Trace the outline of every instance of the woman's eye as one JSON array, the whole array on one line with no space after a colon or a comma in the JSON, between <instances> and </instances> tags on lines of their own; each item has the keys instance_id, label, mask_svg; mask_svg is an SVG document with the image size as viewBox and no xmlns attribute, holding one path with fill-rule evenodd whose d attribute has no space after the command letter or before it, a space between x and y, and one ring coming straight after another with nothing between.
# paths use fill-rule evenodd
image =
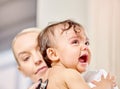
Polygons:
<instances>
[{"instance_id":1,"label":"woman's eye","mask_svg":"<svg viewBox=\"0 0 120 89\"><path fill-rule=\"evenodd\" d=\"M28 61L30 57L31 56L26 56L28 57L23 58L23 61Z\"/></svg>"},{"instance_id":2,"label":"woman's eye","mask_svg":"<svg viewBox=\"0 0 120 89\"><path fill-rule=\"evenodd\" d=\"M89 43L91 42L87 41L86 40L85 45L89 46L91 44Z\"/></svg>"}]
</instances>

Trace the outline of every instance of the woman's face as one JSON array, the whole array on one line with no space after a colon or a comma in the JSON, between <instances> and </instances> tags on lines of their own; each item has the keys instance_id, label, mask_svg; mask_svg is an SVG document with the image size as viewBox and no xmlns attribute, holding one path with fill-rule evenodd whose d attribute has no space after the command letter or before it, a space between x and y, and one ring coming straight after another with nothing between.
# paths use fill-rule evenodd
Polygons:
<instances>
[{"instance_id":1,"label":"woman's face","mask_svg":"<svg viewBox=\"0 0 120 89\"><path fill-rule=\"evenodd\" d=\"M16 41L15 42L13 47L14 49L15 55L20 65L18 67L19 70L26 76L31 78L33 82L35 82L39 80L40 78L44 76L48 68L45 62L44 61L42 56L39 50L37 39L37 37L39 33L37 32L28 32L30 33L23 34L17 37Z\"/></svg>"}]
</instances>

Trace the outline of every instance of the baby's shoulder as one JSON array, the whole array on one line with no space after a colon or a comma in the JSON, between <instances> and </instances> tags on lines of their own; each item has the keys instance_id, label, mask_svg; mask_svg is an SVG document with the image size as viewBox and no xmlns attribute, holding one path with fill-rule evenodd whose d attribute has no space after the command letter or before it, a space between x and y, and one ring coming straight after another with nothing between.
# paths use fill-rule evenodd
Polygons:
<instances>
[{"instance_id":1,"label":"baby's shoulder","mask_svg":"<svg viewBox=\"0 0 120 89\"><path fill-rule=\"evenodd\" d=\"M66 79L70 79L74 78L74 79L78 78L82 78L81 74L76 70L74 69L66 68L68 69L64 69L61 73L63 73L61 75Z\"/></svg>"}]
</instances>

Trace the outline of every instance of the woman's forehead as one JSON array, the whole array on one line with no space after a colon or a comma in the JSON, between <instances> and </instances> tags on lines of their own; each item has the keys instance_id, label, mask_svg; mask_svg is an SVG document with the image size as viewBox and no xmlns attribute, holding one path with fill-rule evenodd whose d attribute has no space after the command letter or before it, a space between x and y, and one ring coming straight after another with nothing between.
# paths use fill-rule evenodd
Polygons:
<instances>
[{"instance_id":1,"label":"woman's forehead","mask_svg":"<svg viewBox=\"0 0 120 89\"><path fill-rule=\"evenodd\" d=\"M37 38L38 34L36 33L28 33L30 34L25 34L20 36L16 38L16 40L14 44L14 50L19 51L23 49L24 51L24 49L27 50L25 48L29 47L28 48L30 47L28 46L35 46L33 45L37 44Z\"/></svg>"}]
</instances>

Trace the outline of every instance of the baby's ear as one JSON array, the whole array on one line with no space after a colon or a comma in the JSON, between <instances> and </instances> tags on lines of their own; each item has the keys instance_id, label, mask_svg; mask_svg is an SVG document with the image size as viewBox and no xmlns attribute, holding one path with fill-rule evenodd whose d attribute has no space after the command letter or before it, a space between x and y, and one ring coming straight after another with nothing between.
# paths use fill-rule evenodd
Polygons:
<instances>
[{"instance_id":1,"label":"baby's ear","mask_svg":"<svg viewBox=\"0 0 120 89\"><path fill-rule=\"evenodd\" d=\"M47 54L48 58L52 61L58 61L59 58L57 54L55 49L53 48L48 48L47 50Z\"/></svg>"}]
</instances>

